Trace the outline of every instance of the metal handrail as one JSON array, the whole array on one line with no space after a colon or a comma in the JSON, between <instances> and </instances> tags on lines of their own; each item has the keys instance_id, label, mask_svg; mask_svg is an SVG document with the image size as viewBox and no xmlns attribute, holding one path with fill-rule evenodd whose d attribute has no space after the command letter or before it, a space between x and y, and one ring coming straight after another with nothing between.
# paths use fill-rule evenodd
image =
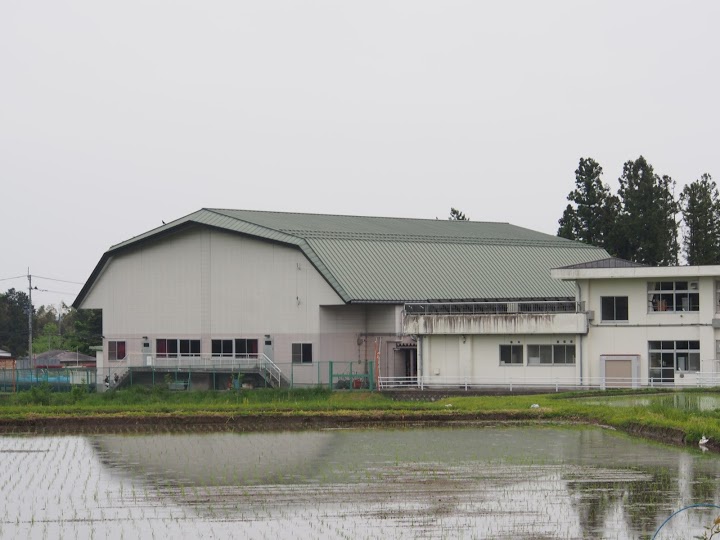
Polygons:
<instances>
[{"instance_id":1,"label":"metal handrail","mask_svg":"<svg viewBox=\"0 0 720 540\"><path fill-rule=\"evenodd\" d=\"M515 301L493 302L448 302L408 303L404 305L404 315L440 315L495 314L540 313L583 313L585 308L584 302L566 300L568 301Z\"/></svg>"},{"instance_id":2,"label":"metal handrail","mask_svg":"<svg viewBox=\"0 0 720 540\"><path fill-rule=\"evenodd\" d=\"M174 356L134 353L119 361L109 361L106 368L113 369L126 368L149 367L171 369L199 369L228 368L240 370L257 369L266 374L279 385L282 380L282 370L268 357L263 353L242 354L230 357L226 356L200 355Z\"/></svg>"},{"instance_id":3,"label":"metal handrail","mask_svg":"<svg viewBox=\"0 0 720 540\"><path fill-rule=\"evenodd\" d=\"M452 376L382 377L377 378L379 389L420 387L418 388L459 388L464 390L479 388L507 388L511 391L515 388L551 388L557 391L561 389L604 389L616 387L632 388L649 387L674 387L678 388L697 387L709 387L720 386L720 373L712 372L698 372L696 381L691 384L681 384L677 382L662 382L651 379L612 377L585 377L581 384L575 376L550 376L546 377L528 376L494 377Z\"/></svg>"}]
</instances>

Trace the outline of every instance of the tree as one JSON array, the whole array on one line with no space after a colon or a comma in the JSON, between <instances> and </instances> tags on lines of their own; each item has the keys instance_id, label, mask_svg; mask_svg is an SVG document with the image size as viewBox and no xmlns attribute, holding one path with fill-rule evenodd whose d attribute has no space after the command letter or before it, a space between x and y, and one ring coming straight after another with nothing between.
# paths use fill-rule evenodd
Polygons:
<instances>
[{"instance_id":1,"label":"tree","mask_svg":"<svg viewBox=\"0 0 720 540\"><path fill-rule=\"evenodd\" d=\"M720 264L720 200L717 187L709 174L704 174L700 179L684 187L680 197L680 206L683 216L683 253L689 265L697 265Z\"/></svg>"},{"instance_id":2,"label":"tree","mask_svg":"<svg viewBox=\"0 0 720 540\"><path fill-rule=\"evenodd\" d=\"M70 328L70 322L72 322L72 333L66 334L66 346L71 350L78 349L81 353L88 354L92 354L90 347L96 345L102 344L102 310L96 309L85 309L77 310L70 308L64 319L63 328Z\"/></svg>"},{"instance_id":3,"label":"tree","mask_svg":"<svg viewBox=\"0 0 720 540\"><path fill-rule=\"evenodd\" d=\"M464 213L457 209L451 207L450 213L449 220L462 221L469 221L469 219Z\"/></svg>"},{"instance_id":4,"label":"tree","mask_svg":"<svg viewBox=\"0 0 720 540\"><path fill-rule=\"evenodd\" d=\"M63 350L67 349L64 338L59 333L58 325L53 322L48 322L43 328L39 336L33 338L33 353L36 354L42 353L51 350Z\"/></svg>"},{"instance_id":5,"label":"tree","mask_svg":"<svg viewBox=\"0 0 720 540\"><path fill-rule=\"evenodd\" d=\"M619 203L618 199L601 179L602 168L593 158L580 158L578 167L575 172L575 189L568 194L567 199L573 204L568 204L559 222L558 236L582 242L604 248L614 254L613 229L617 218Z\"/></svg>"},{"instance_id":6,"label":"tree","mask_svg":"<svg viewBox=\"0 0 720 540\"><path fill-rule=\"evenodd\" d=\"M17 357L27 354L28 338L28 310L33 311L27 294L10 288L5 294L0 294L0 348L7 350L13 355Z\"/></svg>"},{"instance_id":7,"label":"tree","mask_svg":"<svg viewBox=\"0 0 720 540\"><path fill-rule=\"evenodd\" d=\"M616 255L637 262L652 265L676 265L678 260L678 244L676 215L678 211L678 205L674 197L675 182L668 176L658 176L644 157L640 156L636 161L628 161L624 164L618 192L621 204L621 208L614 234L617 240Z\"/></svg>"}]
</instances>

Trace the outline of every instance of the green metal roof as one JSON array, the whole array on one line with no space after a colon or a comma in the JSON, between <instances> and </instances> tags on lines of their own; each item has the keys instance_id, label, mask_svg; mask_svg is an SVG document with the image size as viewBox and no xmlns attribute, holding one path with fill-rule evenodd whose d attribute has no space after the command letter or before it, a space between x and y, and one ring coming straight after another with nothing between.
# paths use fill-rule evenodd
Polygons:
<instances>
[{"instance_id":1,"label":"green metal roof","mask_svg":"<svg viewBox=\"0 0 720 540\"><path fill-rule=\"evenodd\" d=\"M574 284L550 278L550 269L608 258L608 254L601 249L505 223L306 214L240 210L204 209L111 247L100 262L74 303L77 308L111 254L149 239L160 237L181 227L200 225L209 226L296 247L301 250L345 302L379 302L400 303L408 301L507 299L522 298L557 298L574 296Z\"/></svg>"}]
</instances>

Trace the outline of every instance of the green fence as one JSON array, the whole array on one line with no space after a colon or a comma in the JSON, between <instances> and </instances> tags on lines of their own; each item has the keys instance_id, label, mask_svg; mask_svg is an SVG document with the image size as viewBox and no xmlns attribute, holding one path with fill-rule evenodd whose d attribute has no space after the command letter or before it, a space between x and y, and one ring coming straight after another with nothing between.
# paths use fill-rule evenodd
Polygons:
<instances>
[{"instance_id":1,"label":"green fence","mask_svg":"<svg viewBox=\"0 0 720 540\"><path fill-rule=\"evenodd\" d=\"M98 371L98 382L101 388L108 390L136 385L147 386L164 386L173 391L194 390L239 390L244 384L254 388L270 386L267 379L262 373L248 372L244 370L212 369L170 368L140 367L109 367Z\"/></svg>"},{"instance_id":2,"label":"green fence","mask_svg":"<svg viewBox=\"0 0 720 540\"><path fill-rule=\"evenodd\" d=\"M145 386L155 386L162 385L173 391L194 390L238 390L243 387L250 388L277 387L277 379L269 377L265 371L242 368L236 369L206 367L200 368L139 366L131 367L116 365L101 369L65 370L16 370L27 372L18 377L18 385L28 387L39 382L47 382L67 391L74 384L86 383L102 391L138 385ZM282 373L280 386L284 388L323 387L338 390L376 390L374 365L373 361L317 361L311 364L279 364ZM3 380L0 376L0 391L4 382L9 389L14 385L12 375L5 375Z\"/></svg>"},{"instance_id":3,"label":"green fence","mask_svg":"<svg viewBox=\"0 0 720 540\"><path fill-rule=\"evenodd\" d=\"M372 361L367 364L367 372L357 370L358 365L352 362L336 362L330 361L328 366L329 372L328 376L329 384L331 389L355 390L375 390L375 381Z\"/></svg>"},{"instance_id":4,"label":"green fence","mask_svg":"<svg viewBox=\"0 0 720 540\"><path fill-rule=\"evenodd\" d=\"M27 390L40 384L47 384L54 392L70 391L73 386L87 386L89 390L94 390L96 382L96 368L74 367L72 368L46 368L24 369L0 369L0 392L13 392Z\"/></svg>"}]
</instances>

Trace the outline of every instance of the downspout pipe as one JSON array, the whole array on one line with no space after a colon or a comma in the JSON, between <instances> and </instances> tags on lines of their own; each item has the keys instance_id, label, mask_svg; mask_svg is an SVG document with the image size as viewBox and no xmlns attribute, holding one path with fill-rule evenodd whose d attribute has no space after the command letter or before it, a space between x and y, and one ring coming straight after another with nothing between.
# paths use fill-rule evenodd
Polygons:
<instances>
[{"instance_id":1,"label":"downspout pipe","mask_svg":"<svg viewBox=\"0 0 720 540\"><path fill-rule=\"evenodd\" d=\"M579 382L580 386L583 386L583 336L581 333L579 336L578 344L579 352L578 350L579 373ZM576 298L577 302L582 302L582 289L578 281L576 281ZM589 333L589 323L587 310L585 310L586 322Z\"/></svg>"}]
</instances>

